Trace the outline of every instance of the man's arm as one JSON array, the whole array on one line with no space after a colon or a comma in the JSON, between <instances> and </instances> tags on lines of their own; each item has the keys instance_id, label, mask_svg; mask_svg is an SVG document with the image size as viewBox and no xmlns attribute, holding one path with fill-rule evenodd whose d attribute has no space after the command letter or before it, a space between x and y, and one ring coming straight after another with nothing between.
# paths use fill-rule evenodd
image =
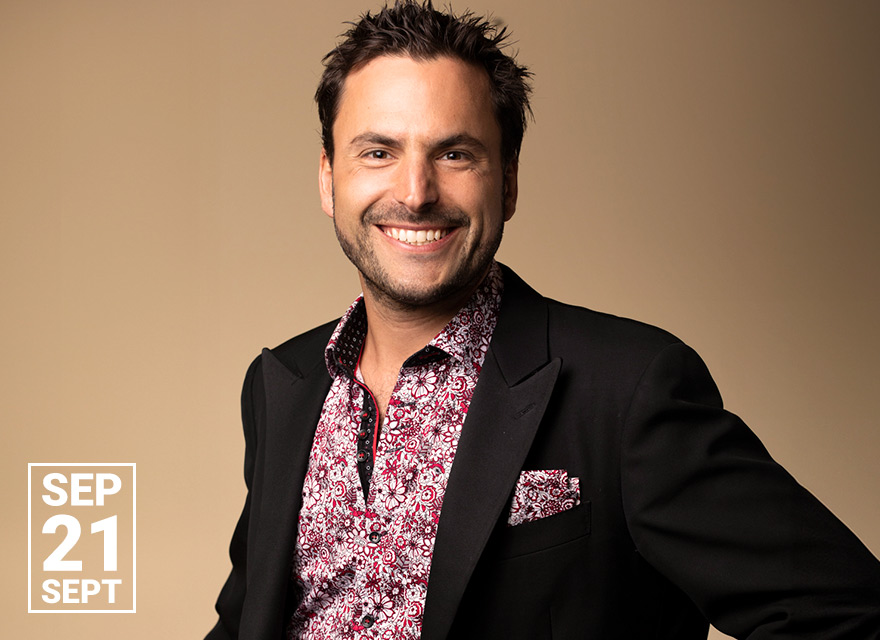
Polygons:
<instances>
[{"instance_id":1,"label":"man's arm","mask_svg":"<svg viewBox=\"0 0 880 640\"><path fill-rule=\"evenodd\" d=\"M250 491L253 478L257 444L254 408L254 381L259 375L261 357L257 357L251 364L245 377L241 399L242 419L245 441L244 477L248 492L244 507L234 531L230 545L229 552L232 563L232 570L219 595L215 607L220 619L215 626L208 634L205 640L232 640L238 638L243 605L246 593L247 565L247 546L250 512Z\"/></svg>"},{"instance_id":2,"label":"man's arm","mask_svg":"<svg viewBox=\"0 0 880 640\"><path fill-rule=\"evenodd\" d=\"M696 353L678 342L666 347L646 369L635 393L627 419L621 454L624 505L631 534L642 557L685 591L719 630L739 638L812 638L826 640L849 638L880 638L880 565L862 543L833 515L771 458L757 438L739 419L721 408L721 398L708 372Z\"/></svg>"}]
</instances>

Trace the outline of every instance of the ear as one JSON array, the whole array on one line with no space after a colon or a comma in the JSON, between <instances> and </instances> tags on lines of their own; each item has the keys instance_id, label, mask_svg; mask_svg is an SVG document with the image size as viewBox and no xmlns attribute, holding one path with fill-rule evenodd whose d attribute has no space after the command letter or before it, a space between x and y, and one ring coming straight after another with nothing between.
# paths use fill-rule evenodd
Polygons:
<instances>
[{"instance_id":1,"label":"ear","mask_svg":"<svg viewBox=\"0 0 880 640\"><path fill-rule=\"evenodd\" d=\"M333 183L332 166L325 149L323 147L320 154L319 169L319 189L322 209L331 219L334 215L333 190Z\"/></svg>"},{"instance_id":2,"label":"ear","mask_svg":"<svg viewBox=\"0 0 880 640\"><path fill-rule=\"evenodd\" d=\"M509 221L515 213L518 194L518 158L514 157L508 163L504 171L503 182L503 204L504 222Z\"/></svg>"}]
</instances>

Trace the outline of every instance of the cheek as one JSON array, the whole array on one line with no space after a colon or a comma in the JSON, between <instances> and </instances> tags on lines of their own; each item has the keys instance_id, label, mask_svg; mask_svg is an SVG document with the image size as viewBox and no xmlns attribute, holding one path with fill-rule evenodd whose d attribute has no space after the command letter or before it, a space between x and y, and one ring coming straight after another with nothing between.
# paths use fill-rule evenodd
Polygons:
<instances>
[{"instance_id":1,"label":"cheek","mask_svg":"<svg viewBox=\"0 0 880 640\"><path fill-rule=\"evenodd\" d=\"M347 207L364 209L371 204L381 199L387 191L382 176L368 175L362 172L350 176L343 185L337 185L336 199L340 206L343 202Z\"/></svg>"},{"instance_id":2,"label":"cheek","mask_svg":"<svg viewBox=\"0 0 880 640\"><path fill-rule=\"evenodd\" d=\"M503 224L504 218L504 204L503 195L500 184L492 186L492 189L481 192L478 199L474 198L471 211L475 212L479 212L478 218L481 225L486 229L493 229Z\"/></svg>"},{"instance_id":3,"label":"cheek","mask_svg":"<svg viewBox=\"0 0 880 640\"><path fill-rule=\"evenodd\" d=\"M501 211L503 200L501 181L491 180L477 174L466 174L455 179L451 180L444 191L450 203L477 217L492 217Z\"/></svg>"}]
</instances>

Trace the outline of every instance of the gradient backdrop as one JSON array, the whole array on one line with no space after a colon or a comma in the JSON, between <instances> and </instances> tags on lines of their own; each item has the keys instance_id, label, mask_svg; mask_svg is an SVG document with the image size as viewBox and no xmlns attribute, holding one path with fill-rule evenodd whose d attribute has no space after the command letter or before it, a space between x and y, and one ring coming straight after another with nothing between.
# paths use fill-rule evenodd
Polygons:
<instances>
[{"instance_id":1,"label":"gradient backdrop","mask_svg":"<svg viewBox=\"0 0 880 640\"><path fill-rule=\"evenodd\" d=\"M244 369L259 351L341 313L358 292L357 278L339 251L317 196L318 125L312 98L322 58L343 26L373 2L151 0L0 0L0 259L2 263L2 466L2 610L6 638L82 640L200 638L214 622L213 601L229 569L226 548L244 496L238 398ZM880 4L859 1L631 2L475 0L470 8L491 12L512 26L521 60L535 71L534 123L527 135L522 156L519 206L499 256L546 295L661 325L694 346L708 362L730 408L744 417L783 464L858 533L875 554L880 552L880 429L878 274L880 270ZM136 614L27 615L27 462L137 462L138 479L138 600Z\"/></svg>"}]
</instances>

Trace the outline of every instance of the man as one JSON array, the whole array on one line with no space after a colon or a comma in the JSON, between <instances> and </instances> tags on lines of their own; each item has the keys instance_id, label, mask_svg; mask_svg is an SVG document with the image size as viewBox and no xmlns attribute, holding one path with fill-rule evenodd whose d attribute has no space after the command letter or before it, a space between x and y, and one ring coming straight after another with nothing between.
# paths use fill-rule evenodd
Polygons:
<instances>
[{"instance_id":1,"label":"man","mask_svg":"<svg viewBox=\"0 0 880 640\"><path fill-rule=\"evenodd\" d=\"M528 111L528 72L499 50L504 36L470 14L457 18L413 2L402 2L375 15L365 14L328 57L317 95L323 135L319 182L323 210L332 218L343 250L359 271L364 293L340 319L262 353L247 372L243 394L248 497L230 547L234 568L216 603L220 619L207 638L627 638L706 638L708 620L732 636L755 638L880 638L880 565L851 533L774 462L747 427L725 410L706 368L691 349L659 329L546 300L493 260L505 223L515 214L519 150Z\"/></svg>"}]
</instances>

